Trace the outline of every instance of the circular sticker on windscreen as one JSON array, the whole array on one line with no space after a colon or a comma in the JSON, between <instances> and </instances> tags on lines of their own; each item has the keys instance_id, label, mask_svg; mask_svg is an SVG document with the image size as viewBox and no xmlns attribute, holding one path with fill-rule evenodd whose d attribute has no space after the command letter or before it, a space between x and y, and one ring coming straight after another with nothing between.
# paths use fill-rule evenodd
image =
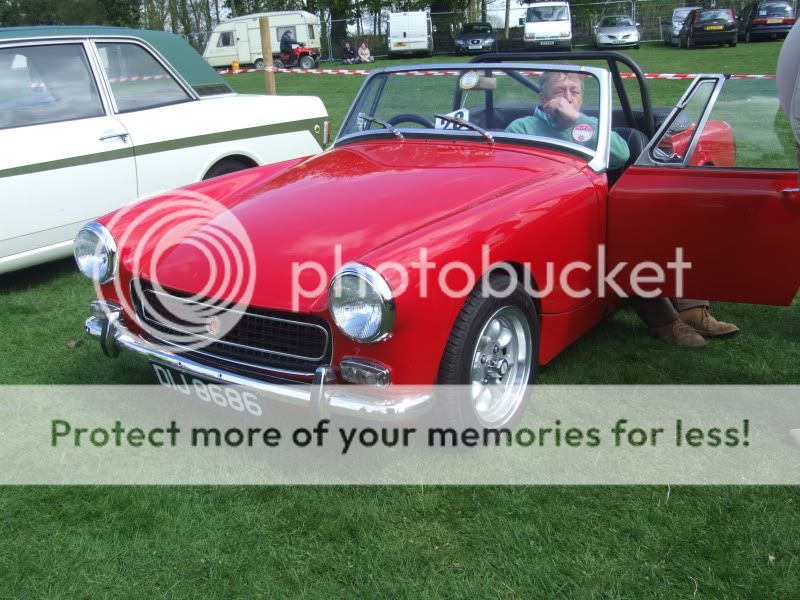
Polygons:
<instances>
[{"instance_id":1,"label":"circular sticker on windscreen","mask_svg":"<svg viewBox=\"0 0 800 600\"><path fill-rule=\"evenodd\" d=\"M574 126L572 130L572 136L574 140L580 143L583 143L591 139L594 135L594 129L591 124L586 123L582 123Z\"/></svg>"}]
</instances>

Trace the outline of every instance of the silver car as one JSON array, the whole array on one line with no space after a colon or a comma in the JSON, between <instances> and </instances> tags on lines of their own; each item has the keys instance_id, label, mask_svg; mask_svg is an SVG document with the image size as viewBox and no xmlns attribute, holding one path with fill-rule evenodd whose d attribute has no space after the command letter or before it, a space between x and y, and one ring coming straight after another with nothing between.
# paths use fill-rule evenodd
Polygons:
<instances>
[{"instance_id":1,"label":"silver car","mask_svg":"<svg viewBox=\"0 0 800 600\"><path fill-rule=\"evenodd\" d=\"M629 16L621 15L604 16L594 27L594 44L596 48L609 47L628 47L639 48L640 34L638 28L639 24L634 22Z\"/></svg>"},{"instance_id":2,"label":"silver car","mask_svg":"<svg viewBox=\"0 0 800 600\"><path fill-rule=\"evenodd\" d=\"M661 20L662 39L667 46L680 46L680 32L687 15L694 9L700 7L694 6L687 6L674 9L670 20Z\"/></svg>"}]
</instances>

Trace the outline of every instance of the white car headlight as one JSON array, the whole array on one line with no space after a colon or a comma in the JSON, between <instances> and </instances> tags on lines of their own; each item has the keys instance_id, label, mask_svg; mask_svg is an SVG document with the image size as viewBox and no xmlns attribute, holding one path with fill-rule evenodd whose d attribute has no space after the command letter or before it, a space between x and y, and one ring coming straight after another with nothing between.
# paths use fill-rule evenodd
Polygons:
<instances>
[{"instance_id":1,"label":"white car headlight","mask_svg":"<svg viewBox=\"0 0 800 600\"><path fill-rule=\"evenodd\" d=\"M112 280L116 273L117 265L117 247L113 238L106 228L100 224L94 221L87 224L80 229L74 241L74 254L77 265L82 274L98 283L103 284Z\"/></svg>"},{"instance_id":2,"label":"white car headlight","mask_svg":"<svg viewBox=\"0 0 800 600\"><path fill-rule=\"evenodd\" d=\"M367 343L383 340L393 329L395 318L395 305L391 290L386 282L378 272L368 267L355 263L351 263L343 266L332 279L329 291L329 305L331 314L338 328L348 337L356 341Z\"/></svg>"}]
</instances>

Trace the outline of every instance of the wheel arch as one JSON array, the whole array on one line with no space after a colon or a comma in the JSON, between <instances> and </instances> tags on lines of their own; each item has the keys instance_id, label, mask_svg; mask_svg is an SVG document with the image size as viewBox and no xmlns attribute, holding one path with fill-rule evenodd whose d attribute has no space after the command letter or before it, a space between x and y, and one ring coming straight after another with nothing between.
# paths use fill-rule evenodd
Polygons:
<instances>
[{"instance_id":1,"label":"wheel arch","mask_svg":"<svg viewBox=\"0 0 800 600\"><path fill-rule=\"evenodd\" d=\"M257 167L262 164L257 157L250 152L241 150L233 151L209 160L204 166L197 180L199 181L204 179L211 170L226 161L232 160L236 160L248 165L247 168Z\"/></svg>"}]
</instances>

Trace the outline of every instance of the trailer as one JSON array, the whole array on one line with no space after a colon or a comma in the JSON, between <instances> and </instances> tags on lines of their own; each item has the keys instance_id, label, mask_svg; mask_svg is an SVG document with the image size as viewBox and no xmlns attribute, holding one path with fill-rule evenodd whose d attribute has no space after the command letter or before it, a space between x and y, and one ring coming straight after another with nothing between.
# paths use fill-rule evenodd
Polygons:
<instances>
[{"instance_id":1,"label":"trailer","mask_svg":"<svg viewBox=\"0 0 800 600\"><path fill-rule=\"evenodd\" d=\"M319 55L321 48L320 21L316 15L305 11L276 11L248 15L230 19L221 23L214 28L202 56L212 67L226 67L237 61L240 65L252 65L257 68L264 68L264 55L262 51L259 18L268 16L270 28L272 57L276 59L280 56L280 40L285 31L290 31L295 41L311 49L316 49Z\"/></svg>"}]
</instances>

